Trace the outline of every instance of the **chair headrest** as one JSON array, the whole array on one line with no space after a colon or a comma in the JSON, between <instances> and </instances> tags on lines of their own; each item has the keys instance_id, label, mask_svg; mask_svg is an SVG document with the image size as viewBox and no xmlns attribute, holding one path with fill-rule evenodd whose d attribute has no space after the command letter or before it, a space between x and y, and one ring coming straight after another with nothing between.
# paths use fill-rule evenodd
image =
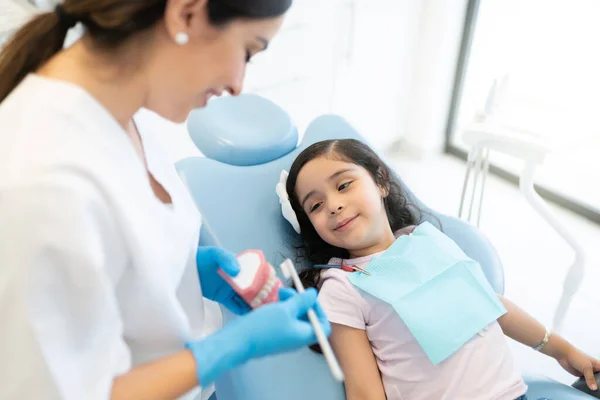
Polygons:
<instances>
[{"instance_id":1,"label":"chair headrest","mask_svg":"<svg viewBox=\"0 0 600 400\"><path fill-rule=\"evenodd\" d=\"M187 122L188 130L193 142L202 153L207 157L226 164L241 166L246 166L263 164L282 157L294 149L298 143L298 132L289 115L279 106L265 98L250 93L234 97L229 96L212 100L205 108L192 111Z\"/></svg>"}]
</instances>

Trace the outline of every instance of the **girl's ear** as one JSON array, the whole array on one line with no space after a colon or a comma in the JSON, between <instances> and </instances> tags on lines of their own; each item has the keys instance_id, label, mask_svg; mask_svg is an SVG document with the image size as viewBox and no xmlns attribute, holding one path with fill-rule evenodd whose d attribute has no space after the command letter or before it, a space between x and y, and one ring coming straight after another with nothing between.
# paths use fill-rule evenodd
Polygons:
<instances>
[{"instance_id":1,"label":"girl's ear","mask_svg":"<svg viewBox=\"0 0 600 400\"><path fill-rule=\"evenodd\" d=\"M386 198L389 195L390 189L388 181L388 177L386 171L380 167L379 166L377 173L378 180L377 185L379 188L380 194L382 198Z\"/></svg>"},{"instance_id":2,"label":"girl's ear","mask_svg":"<svg viewBox=\"0 0 600 400\"><path fill-rule=\"evenodd\" d=\"M380 192L382 198L387 198L389 194L389 188L386 184L385 188L384 186L379 186Z\"/></svg>"}]
</instances>

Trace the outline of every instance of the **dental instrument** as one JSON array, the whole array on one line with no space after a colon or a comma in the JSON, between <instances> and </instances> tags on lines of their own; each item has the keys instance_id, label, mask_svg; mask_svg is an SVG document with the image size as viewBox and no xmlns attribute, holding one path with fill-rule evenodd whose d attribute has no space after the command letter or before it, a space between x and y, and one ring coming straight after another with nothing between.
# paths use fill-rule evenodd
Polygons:
<instances>
[{"instance_id":1,"label":"dental instrument","mask_svg":"<svg viewBox=\"0 0 600 400\"><path fill-rule=\"evenodd\" d=\"M313 327L324 356L328 364L334 379L341 382L344 381L344 375L325 334L319 324L318 319L313 309L309 309L307 315ZM304 292L304 288L301 282L297 272L291 260L287 259L280 265L284 277L292 279L298 293Z\"/></svg>"},{"instance_id":2,"label":"dental instrument","mask_svg":"<svg viewBox=\"0 0 600 400\"><path fill-rule=\"evenodd\" d=\"M347 266L349 265L342 264L338 265L336 264L317 264L312 267L322 269L333 268L337 268L347 272L359 272L368 276L371 276L371 273L370 273L366 270L355 265Z\"/></svg>"}]
</instances>

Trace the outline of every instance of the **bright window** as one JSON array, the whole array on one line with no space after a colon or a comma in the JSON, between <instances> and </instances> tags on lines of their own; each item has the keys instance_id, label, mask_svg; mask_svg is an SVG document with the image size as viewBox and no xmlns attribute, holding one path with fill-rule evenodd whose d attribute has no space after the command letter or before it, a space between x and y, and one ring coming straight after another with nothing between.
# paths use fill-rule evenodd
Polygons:
<instances>
[{"instance_id":1,"label":"bright window","mask_svg":"<svg viewBox=\"0 0 600 400\"><path fill-rule=\"evenodd\" d=\"M467 60L464 84L457 112L456 128L451 138L451 145L466 149L460 138L461 127L472 121L477 111L483 109L489 89L495 80L503 82L504 92L498 100L496 112L504 123L526 130L530 130L553 141L558 148L538 172L536 182L545 188L596 212L600 212L600 45L600 2L596 0L481 0L469 56ZM491 158L493 164L516 174L520 172L521 161L495 155Z\"/></svg>"}]
</instances>

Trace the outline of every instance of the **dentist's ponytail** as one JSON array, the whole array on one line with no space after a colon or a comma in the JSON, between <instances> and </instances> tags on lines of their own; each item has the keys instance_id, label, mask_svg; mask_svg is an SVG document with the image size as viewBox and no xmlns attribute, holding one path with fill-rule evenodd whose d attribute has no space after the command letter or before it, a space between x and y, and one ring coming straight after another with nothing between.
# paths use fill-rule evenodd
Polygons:
<instances>
[{"instance_id":1,"label":"dentist's ponytail","mask_svg":"<svg viewBox=\"0 0 600 400\"><path fill-rule=\"evenodd\" d=\"M0 54L0 104L23 79L28 74L34 71L48 60L62 48L68 29L60 23L58 14L54 12L38 14L18 31L8 42Z\"/></svg>"}]
</instances>

